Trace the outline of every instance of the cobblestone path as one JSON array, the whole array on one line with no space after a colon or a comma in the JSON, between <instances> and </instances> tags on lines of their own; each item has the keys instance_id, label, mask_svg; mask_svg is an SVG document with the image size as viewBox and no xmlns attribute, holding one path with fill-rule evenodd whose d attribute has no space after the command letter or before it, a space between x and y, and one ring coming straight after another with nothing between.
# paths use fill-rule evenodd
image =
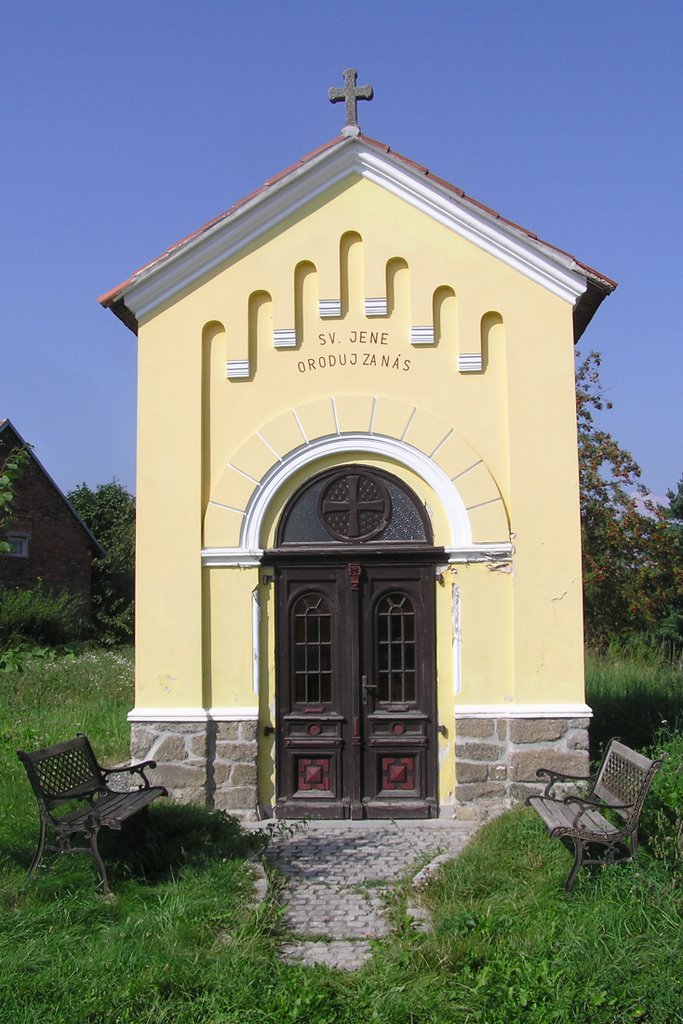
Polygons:
<instances>
[{"instance_id":1,"label":"cobblestone path","mask_svg":"<svg viewBox=\"0 0 683 1024\"><path fill-rule=\"evenodd\" d=\"M295 937L280 948L281 957L286 961L311 965L322 964L342 969L357 969L370 956L370 939L386 936L390 930L385 911L385 897L396 880L417 871L426 860L451 858L460 853L477 828L477 823L438 819L433 821L312 822L290 836L276 837L266 855L285 877L286 883L282 899L285 905L285 923Z\"/></svg>"}]
</instances>

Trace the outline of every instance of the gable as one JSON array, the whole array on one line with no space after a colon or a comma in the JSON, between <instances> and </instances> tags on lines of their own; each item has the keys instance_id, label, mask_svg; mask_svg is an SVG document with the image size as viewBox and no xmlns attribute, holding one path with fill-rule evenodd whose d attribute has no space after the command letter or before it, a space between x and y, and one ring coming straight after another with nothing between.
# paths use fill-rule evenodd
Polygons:
<instances>
[{"instance_id":1,"label":"gable","mask_svg":"<svg viewBox=\"0 0 683 1024\"><path fill-rule=\"evenodd\" d=\"M480 249L572 305L575 311L575 337L581 333L604 297L615 288L614 282L473 200L448 183L429 174L426 169L391 152L385 145L363 137L344 137L328 144L276 178L155 260L99 300L134 330L141 319L147 318L229 262L296 219L301 219L315 202L360 179L370 182L453 234Z\"/></svg>"},{"instance_id":2,"label":"gable","mask_svg":"<svg viewBox=\"0 0 683 1024\"><path fill-rule=\"evenodd\" d=\"M9 419L0 420L0 457L5 458L12 450L26 446L29 454L29 463L26 470L34 479L29 489L32 496L38 494L41 507L41 515L45 516L47 508L54 507L60 514L66 512L82 535L85 543L95 557L102 556L106 553L95 537L73 507L66 496L51 477L33 451L32 447L26 443ZM13 503L13 510L20 511L25 520L32 515L31 502L23 493L21 473L15 483L14 489L16 497ZM12 526L10 514L10 521L8 525Z\"/></svg>"}]
</instances>

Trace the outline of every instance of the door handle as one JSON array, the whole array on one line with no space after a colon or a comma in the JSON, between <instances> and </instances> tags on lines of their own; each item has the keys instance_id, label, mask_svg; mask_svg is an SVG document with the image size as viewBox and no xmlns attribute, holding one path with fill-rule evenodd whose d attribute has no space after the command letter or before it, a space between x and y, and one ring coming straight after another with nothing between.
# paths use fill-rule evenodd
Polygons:
<instances>
[{"instance_id":1,"label":"door handle","mask_svg":"<svg viewBox=\"0 0 683 1024\"><path fill-rule=\"evenodd\" d=\"M362 675L362 682L363 704L368 704L368 691L370 690L377 691L377 684L368 683L367 679L367 675Z\"/></svg>"}]
</instances>

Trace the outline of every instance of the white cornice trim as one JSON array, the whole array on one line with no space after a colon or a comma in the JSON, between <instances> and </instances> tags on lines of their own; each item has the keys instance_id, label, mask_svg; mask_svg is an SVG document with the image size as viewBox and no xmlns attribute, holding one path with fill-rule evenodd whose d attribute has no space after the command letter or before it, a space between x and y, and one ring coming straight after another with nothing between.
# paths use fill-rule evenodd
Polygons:
<instances>
[{"instance_id":1,"label":"white cornice trim","mask_svg":"<svg viewBox=\"0 0 683 1024\"><path fill-rule=\"evenodd\" d=\"M483 543L456 547L448 547L444 548L449 564L478 563L505 563L511 561L514 553L513 545L504 543ZM201 553L201 562L203 567L222 567L245 568L258 567L261 563L264 553L262 549L234 548L202 548Z\"/></svg>"},{"instance_id":2,"label":"white cornice trim","mask_svg":"<svg viewBox=\"0 0 683 1024\"><path fill-rule=\"evenodd\" d=\"M586 290L586 273L578 270L572 258L534 240L521 230L508 224L395 158L366 146L361 138L351 138L320 154L252 198L227 216L140 272L135 280L123 290L124 303L140 320L231 258L266 232L273 229L284 219L344 179L357 175L374 182L571 304ZM329 307L322 315L334 315Z\"/></svg>"},{"instance_id":3,"label":"white cornice trim","mask_svg":"<svg viewBox=\"0 0 683 1024\"><path fill-rule=\"evenodd\" d=\"M210 567L227 566L239 568L250 568L260 565L263 555L263 549L230 548L202 548L201 553L201 562L203 567Z\"/></svg>"},{"instance_id":4,"label":"white cornice trim","mask_svg":"<svg viewBox=\"0 0 683 1024\"><path fill-rule=\"evenodd\" d=\"M258 708L254 707L237 708L233 707L213 707L208 709L196 707L163 708L143 707L136 707L128 713L127 720L132 723L155 723L170 722L187 723L217 721L241 721L258 720L259 715Z\"/></svg>"},{"instance_id":5,"label":"white cornice trim","mask_svg":"<svg viewBox=\"0 0 683 1024\"><path fill-rule=\"evenodd\" d=\"M565 704L507 704L473 705L456 705L455 710L456 724L458 719L469 718L489 719L494 718L581 718L592 717L593 713L592 709L585 703Z\"/></svg>"},{"instance_id":6,"label":"white cornice trim","mask_svg":"<svg viewBox=\"0 0 683 1024\"><path fill-rule=\"evenodd\" d=\"M445 551L448 558L449 564L480 562L510 562L514 553L513 545L506 543L481 543L467 546L455 547L446 547Z\"/></svg>"}]
</instances>

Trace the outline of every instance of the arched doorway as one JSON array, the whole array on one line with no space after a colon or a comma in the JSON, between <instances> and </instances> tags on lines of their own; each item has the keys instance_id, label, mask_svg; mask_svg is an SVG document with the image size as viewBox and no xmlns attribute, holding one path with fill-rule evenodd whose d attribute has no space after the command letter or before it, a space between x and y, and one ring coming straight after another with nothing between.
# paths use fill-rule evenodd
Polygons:
<instances>
[{"instance_id":1,"label":"arched doorway","mask_svg":"<svg viewBox=\"0 0 683 1024\"><path fill-rule=\"evenodd\" d=\"M284 508L274 548L265 558L274 565L276 586L276 738L277 814L281 817L431 817L437 813L436 770L435 563L444 559L443 548L434 548L431 523L415 494L397 476L362 465L345 465L318 474L301 487Z\"/></svg>"}]
</instances>

